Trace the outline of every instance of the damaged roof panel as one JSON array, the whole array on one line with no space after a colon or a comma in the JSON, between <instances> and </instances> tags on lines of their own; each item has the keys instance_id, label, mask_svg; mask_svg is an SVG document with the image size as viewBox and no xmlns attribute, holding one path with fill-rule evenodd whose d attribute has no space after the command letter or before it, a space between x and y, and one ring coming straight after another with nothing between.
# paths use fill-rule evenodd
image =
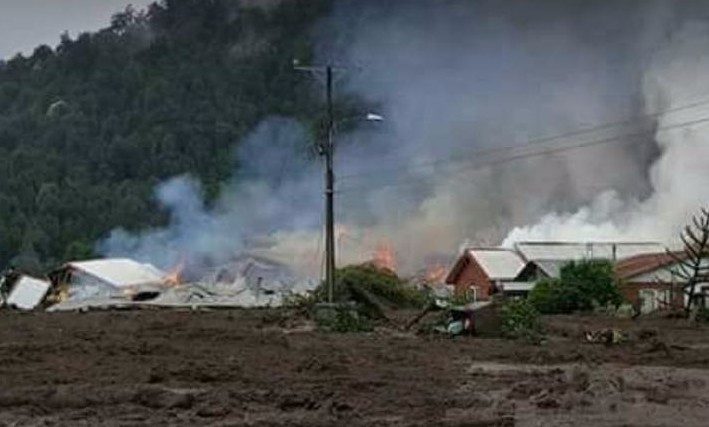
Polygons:
<instances>
[{"instance_id":1,"label":"damaged roof panel","mask_svg":"<svg viewBox=\"0 0 709 427\"><path fill-rule=\"evenodd\" d=\"M14 286L8 297L7 302L8 305L24 310L31 310L37 307L43 300L50 288L50 283L47 281L34 278L27 276L21 276L17 281Z\"/></svg>"},{"instance_id":2,"label":"damaged roof panel","mask_svg":"<svg viewBox=\"0 0 709 427\"><path fill-rule=\"evenodd\" d=\"M166 273L149 264L143 264L130 259L103 259L70 263L65 266L67 267L84 272L116 287L123 287L139 285L160 283L164 280Z\"/></svg>"}]
</instances>

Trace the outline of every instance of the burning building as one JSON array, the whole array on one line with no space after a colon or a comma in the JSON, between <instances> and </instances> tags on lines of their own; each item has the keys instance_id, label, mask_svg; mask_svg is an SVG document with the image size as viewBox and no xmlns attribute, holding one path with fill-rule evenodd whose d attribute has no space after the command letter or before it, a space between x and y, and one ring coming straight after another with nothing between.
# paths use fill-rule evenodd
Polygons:
<instances>
[{"instance_id":1,"label":"burning building","mask_svg":"<svg viewBox=\"0 0 709 427\"><path fill-rule=\"evenodd\" d=\"M48 275L52 284L52 292L48 301L69 304L80 301L84 304L89 301L103 302L113 299L125 299L140 292L151 291L156 292L164 286L167 274L150 264L145 264L129 259L117 258L119 259L101 259L68 263Z\"/></svg>"}]
</instances>

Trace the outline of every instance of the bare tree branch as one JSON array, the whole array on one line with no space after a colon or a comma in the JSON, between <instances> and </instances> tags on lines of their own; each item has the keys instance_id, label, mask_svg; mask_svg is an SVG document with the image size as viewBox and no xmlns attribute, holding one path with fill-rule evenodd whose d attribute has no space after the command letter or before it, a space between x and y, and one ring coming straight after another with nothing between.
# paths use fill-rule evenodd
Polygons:
<instances>
[{"instance_id":1,"label":"bare tree branch","mask_svg":"<svg viewBox=\"0 0 709 427\"><path fill-rule=\"evenodd\" d=\"M697 285L708 281L709 277L709 264L703 264L704 259L709 253L709 209L702 207L700 215L693 216L691 224L686 226L680 234L680 238L683 244L683 253L681 256L668 250L667 253L674 262L665 268L672 274L683 280L683 294L688 296L685 306L685 311L689 314L696 299L704 293L697 292Z\"/></svg>"}]
</instances>

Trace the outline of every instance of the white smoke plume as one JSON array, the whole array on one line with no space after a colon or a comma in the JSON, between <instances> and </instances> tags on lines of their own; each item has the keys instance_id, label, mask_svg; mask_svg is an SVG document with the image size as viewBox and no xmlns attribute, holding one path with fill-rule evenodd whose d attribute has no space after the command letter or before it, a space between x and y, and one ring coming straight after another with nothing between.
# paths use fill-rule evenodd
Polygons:
<instances>
[{"instance_id":1,"label":"white smoke plume","mask_svg":"<svg viewBox=\"0 0 709 427\"><path fill-rule=\"evenodd\" d=\"M660 158L650 168L651 195L643 199L623 198L612 192L603 193L590 205L571 213L549 213L538 224L514 229L503 242L508 245L519 240L578 239L601 240L619 239L626 240L653 240L672 244L676 242L680 228L709 201L706 190L709 179L707 164L709 157L709 105L705 104L695 108L662 115L658 120L658 131L655 138L661 150ZM667 44L657 51L644 76L644 94L649 111L670 111L698 102L698 96L709 94L709 81L705 76L709 75L709 22L690 22L672 35ZM694 123L687 127L683 123Z\"/></svg>"}]
</instances>

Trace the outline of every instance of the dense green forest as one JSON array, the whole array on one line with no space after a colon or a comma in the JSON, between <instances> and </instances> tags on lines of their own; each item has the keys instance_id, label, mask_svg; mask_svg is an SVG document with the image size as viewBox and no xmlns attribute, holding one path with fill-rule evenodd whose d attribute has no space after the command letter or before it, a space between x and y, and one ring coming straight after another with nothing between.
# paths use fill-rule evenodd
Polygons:
<instances>
[{"instance_id":1,"label":"dense green forest","mask_svg":"<svg viewBox=\"0 0 709 427\"><path fill-rule=\"evenodd\" d=\"M17 56L0 64L0 266L12 263L31 270L39 270L68 259L90 256L95 242L118 225L131 231L163 223L166 219L153 200L153 186L167 177L189 172L199 177L211 199L234 170L233 147L261 120L271 115L286 115L313 122L319 110L318 92L313 90L312 82L292 70L293 57L308 61L312 56L311 28L330 6L326 0L255 1L217 0L163 0L140 12L129 8L113 17L110 27L94 33L84 33L73 39L65 35L57 47L40 46L29 56Z\"/></svg>"}]
</instances>

